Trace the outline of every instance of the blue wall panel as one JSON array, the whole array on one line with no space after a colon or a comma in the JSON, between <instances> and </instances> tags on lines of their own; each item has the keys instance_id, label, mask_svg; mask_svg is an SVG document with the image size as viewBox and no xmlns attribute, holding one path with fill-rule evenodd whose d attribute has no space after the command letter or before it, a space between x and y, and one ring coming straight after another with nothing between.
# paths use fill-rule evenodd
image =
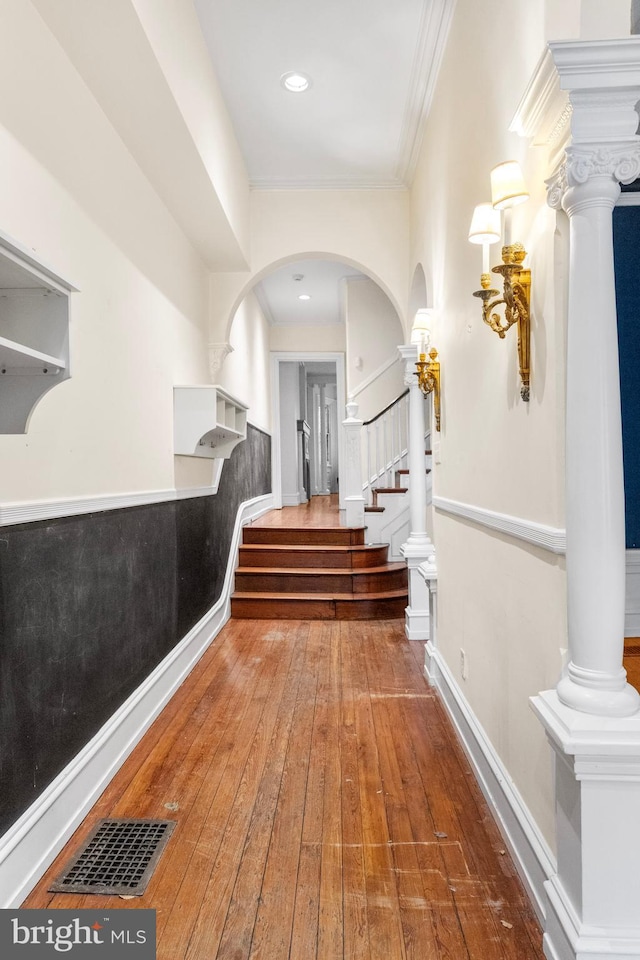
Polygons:
<instances>
[{"instance_id":1,"label":"blue wall panel","mask_svg":"<svg viewBox=\"0 0 640 960\"><path fill-rule=\"evenodd\" d=\"M616 274L616 288L620 366L626 512L626 548L640 548L640 206L621 206L614 209L614 250ZM593 362L598 363L598 357L593 357Z\"/></svg>"}]
</instances>

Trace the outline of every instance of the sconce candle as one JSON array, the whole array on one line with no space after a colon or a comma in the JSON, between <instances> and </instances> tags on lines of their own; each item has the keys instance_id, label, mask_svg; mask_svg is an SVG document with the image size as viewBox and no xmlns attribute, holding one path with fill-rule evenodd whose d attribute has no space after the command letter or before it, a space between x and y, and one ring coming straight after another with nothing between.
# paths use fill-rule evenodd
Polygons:
<instances>
[{"instance_id":1,"label":"sconce candle","mask_svg":"<svg viewBox=\"0 0 640 960\"><path fill-rule=\"evenodd\" d=\"M473 214L468 237L469 241L476 244L482 244L483 259L482 268L483 275L489 275L489 246L501 240L500 225L500 212L494 209L489 201L476 206Z\"/></svg>"},{"instance_id":2,"label":"sconce candle","mask_svg":"<svg viewBox=\"0 0 640 960\"><path fill-rule=\"evenodd\" d=\"M529 197L520 166L516 161L505 161L492 169L491 174L492 206L499 211L504 211L504 238L503 242L504 246L510 246L512 242L512 207L526 201Z\"/></svg>"}]
</instances>

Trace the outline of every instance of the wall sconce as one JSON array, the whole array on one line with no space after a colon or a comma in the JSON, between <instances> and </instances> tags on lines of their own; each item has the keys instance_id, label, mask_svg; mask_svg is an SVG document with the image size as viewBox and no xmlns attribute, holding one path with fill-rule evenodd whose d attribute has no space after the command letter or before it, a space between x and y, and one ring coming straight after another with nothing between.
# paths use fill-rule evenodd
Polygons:
<instances>
[{"instance_id":1,"label":"wall sconce","mask_svg":"<svg viewBox=\"0 0 640 960\"><path fill-rule=\"evenodd\" d=\"M482 300L483 320L502 340L513 324L518 324L518 352L521 383L521 396L524 401L530 400L530 299L531 271L522 267L526 252L522 244L512 242L511 229L512 207L528 200L529 196L518 162L508 161L497 165L491 172L492 203L480 204L475 209L469 234L469 241L483 244L483 269L481 277L481 289L472 294ZM491 277L489 271L489 245L500 239L500 211L503 211L503 232L502 263L492 268L492 272L503 277L503 293L491 287ZM504 304L504 322L499 314L493 311Z\"/></svg>"},{"instance_id":2,"label":"wall sconce","mask_svg":"<svg viewBox=\"0 0 640 960\"><path fill-rule=\"evenodd\" d=\"M429 360L427 360L426 347L430 342L433 310L425 308L417 310L412 329L411 342L418 344L419 358L416 364L416 374L420 388L426 397L433 392L435 426L436 431L440 432L441 426L440 364L437 350L432 347L429 352Z\"/></svg>"}]
</instances>

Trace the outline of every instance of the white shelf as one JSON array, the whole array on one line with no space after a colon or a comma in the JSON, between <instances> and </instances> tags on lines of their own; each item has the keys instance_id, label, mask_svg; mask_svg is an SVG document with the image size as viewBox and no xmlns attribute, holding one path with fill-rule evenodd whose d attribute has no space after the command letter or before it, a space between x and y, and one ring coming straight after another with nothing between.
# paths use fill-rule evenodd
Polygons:
<instances>
[{"instance_id":1,"label":"white shelf","mask_svg":"<svg viewBox=\"0 0 640 960\"><path fill-rule=\"evenodd\" d=\"M0 433L17 434L26 433L30 416L38 403L50 389L69 378L69 296L76 288L34 257L33 253L0 232Z\"/></svg>"},{"instance_id":2,"label":"white shelf","mask_svg":"<svg viewBox=\"0 0 640 960\"><path fill-rule=\"evenodd\" d=\"M246 439L246 416L247 406L216 385L174 386L174 453L177 455L215 459L228 459L236 445Z\"/></svg>"},{"instance_id":3,"label":"white shelf","mask_svg":"<svg viewBox=\"0 0 640 960\"><path fill-rule=\"evenodd\" d=\"M0 375L56 375L66 368L66 362L63 358L55 357L5 338L0 337Z\"/></svg>"}]
</instances>

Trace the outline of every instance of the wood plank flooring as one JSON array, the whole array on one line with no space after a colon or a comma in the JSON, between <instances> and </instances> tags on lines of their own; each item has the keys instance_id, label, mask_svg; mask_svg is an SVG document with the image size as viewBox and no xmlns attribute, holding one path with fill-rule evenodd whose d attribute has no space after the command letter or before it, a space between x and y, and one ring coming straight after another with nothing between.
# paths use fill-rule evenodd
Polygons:
<instances>
[{"instance_id":1,"label":"wood plank flooring","mask_svg":"<svg viewBox=\"0 0 640 960\"><path fill-rule=\"evenodd\" d=\"M542 960L541 932L502 841L439 702L422 676L423 644L405 640L403 620L372 622L251 621L230 621L120 771L48 873L24 903L23 907L157 909L158 960L415 960ZM47 888L100 816L174 818L178 825L143 897L128 899L48 893Z\"/></svg>"}]
</instances>

